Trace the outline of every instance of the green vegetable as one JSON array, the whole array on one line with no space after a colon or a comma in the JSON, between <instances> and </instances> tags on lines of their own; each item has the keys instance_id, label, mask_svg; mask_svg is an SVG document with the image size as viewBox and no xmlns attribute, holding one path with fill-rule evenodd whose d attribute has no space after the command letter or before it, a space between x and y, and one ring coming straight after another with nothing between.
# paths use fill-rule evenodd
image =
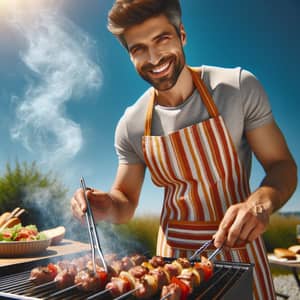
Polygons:
<instances>
[{"instance_id":1,"label":"green vegetable","mask_svg":"<svg viewBox=\"0 0 300 300\"><path fill-rule=\"evenodd\" d=\"M18 224L11 228L6 228L1 231L0 232L0 241L7 241L5 242L14 241L26 241L39 240L43 240L47 239L46 235L43 233L39 233L37 228L36 225L32 225L22 226L22 224Z\"/></svg>"}]
</instances>

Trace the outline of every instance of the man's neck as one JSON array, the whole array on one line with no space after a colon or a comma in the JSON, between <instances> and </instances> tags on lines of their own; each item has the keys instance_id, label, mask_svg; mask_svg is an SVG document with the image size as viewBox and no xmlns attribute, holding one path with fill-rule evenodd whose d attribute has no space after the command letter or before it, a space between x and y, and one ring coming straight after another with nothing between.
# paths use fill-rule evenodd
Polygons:
<instances>
[{"instance_id":1,"label":"man's neck","mask_svg":"<svg viewBox=\"0 0 300 300\"><path fill-rule=\"evenodd\" d=\"M177 106L183 103L192 93L194 89L194 86L191 74L187 67L188 66L185 66L180 75L174 87L166 91L156 91L156 95L155 99L157 104L164 106L168 106L173 107Z\"/></svg>"}]
</instances>

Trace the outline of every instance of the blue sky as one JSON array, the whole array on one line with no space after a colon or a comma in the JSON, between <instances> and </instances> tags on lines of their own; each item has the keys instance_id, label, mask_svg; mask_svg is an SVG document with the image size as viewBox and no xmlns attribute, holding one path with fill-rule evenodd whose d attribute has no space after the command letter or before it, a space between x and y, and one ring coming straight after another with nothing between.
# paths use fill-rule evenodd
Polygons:
<instances>
[{"instance_id":1,"label":"blue sky","mask_svg":"<svg viewBox=\"0 0 300 300\"><path fill-rule=\"evenodd\" d=\"M113 0L88 0L42 1L0 0L0 146L0 173L4 172L6 162L13 164L16 159L20 161L37 161L42 170L53 170L70 191L70 195L79 185L79 176L84 176L88 185L107 190L112 184L117 166L117 159L114 149L114 129L125 108L133 103L148 86L135 72L126 52L106 29L107 13L112 4ZM186 57L189 65L214 65L226 67L240 66L253 72L261 82L269 96L274 115L298 164L300 163L299 120L300 105L297 92L299 88L300 46L299 25L300 5L299 0L249 1L202 1L182 0L183 20L187 34ZM153 186L147 173L137 214L159 213L163 194L161 190ZM299 187L289 202L283 207L283 211L300 211L299 196ZM261 168L254 160L251 185L254 190L264 176Z\"/></svg>"}]
</instances>

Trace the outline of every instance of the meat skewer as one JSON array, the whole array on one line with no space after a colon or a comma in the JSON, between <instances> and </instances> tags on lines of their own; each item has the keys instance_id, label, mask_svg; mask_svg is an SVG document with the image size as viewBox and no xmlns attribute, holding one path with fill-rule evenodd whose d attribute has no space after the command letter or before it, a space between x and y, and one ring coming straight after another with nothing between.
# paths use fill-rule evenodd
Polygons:
<instances>
[{"instance_id":1,"label":"meat skewer","mask_svg":"<svg viewBox=\"0 0 300 300\"><path fill-rule=\"evenodd\" d=\"M160 291L162 299L177 300L184 295L188 295L192 293L193 289L199 285L203 280L208 280L213 273L211 262L203 256L200 262L195 262L191 263L187 258L179 258L171 262L167 263L163 257L155 256L148 260L143 255L136 255L128 256L113 262L108 267L108 272L105 272L103 266L97 265L95 274L92 268L92 263L89 257L81 258L71 261L59 261L56 265L50 264L46 267L40 267L32 270L32 276L33 278L35 269L42 269L41 274L48 280L52 278L52 280L46 284L55 284L61 290L51 295L51 296L63 293L71 289L76 288L85 291L100 291L87 298L90 300L109 292L114 297L125 297L130 294L134 294L137 299L149 299ZM80 268L73 267L80 264ZM40 279L38 275L35 279ZM186 296L182 299L186 299ZM70 280L71 275L73 276ZM134 264L139 263L139 265Z\"/></svg>"},{"instance_id":2,"label":"meat skewer","mask_svg":"<svg viewBox=\"0 0 300 300\"><path fill-rule=\"evenodd\" d=\"M171 300L186 300L190 294L192 294L195 288L197 288L203 280L206 281L210 279L213 273L213 267L211 261L206 258L202 256L201 258L201 262L195 262L193 267L184 269L179 276L173 277L170 284L163 287L161 292L161 296L160 300L168 299Z\"/></svg>"},{"instance_id":3,"label":"meat skewer","mask_svg":"<svg viewBox=\"0 0 300 300\"><path fill-rule=\"evenodd\" d=\"M159 290L163 290L162 295L166 300L169 296L175 299L187 299L187 296L191 294L194 288L200 285L203 280L208 280L209 276L208 272L204 272L205 265L208 261L204 257L202 262L192 265L185 259L179 258L171 263L152 269L141 278L137 278L128 272L121 272L118 278L112 278L111 282L107 284L106 288L110 288L111 294L119 300L125 298L132 293L137 299L149 299L155 295Z\"/></svg>"},{"instance_id":4,"label":"meat skewer","mask_svg":"<svg viewBox=\"0 0 300 300\"><path fill-rule=\"evenodd\" d=\"M133 272L122 271L118 277L113 277L110 282L106 285L107 291L109 290L112 296L116 299L122 299L133 293L137 299L149 299L158 293L164 286L168 285L178 276L183 276L182 280L189 276L187 270L193 270L195 275L190 275L191 279L193 279L193 284L200 284L201 278L204 279L204 273L199 274L192 266L188 259L184 258L179 258L171 262L155 268L150 266L147 273L142 275L138 272L138 276ZM178 278L179 283L175 286L177 287L181 281ZM198 274L197 278L195 279L196 274ZM149 263L146 264L148 267Z\"/></svg>"},{"instance_id":5,"label":"meat skewer","mask_svg":"<svg viewBox=\"0 0 300 300\"><path fill-rule=\"evenodd\" d=\"M71 261L59 261L55 264L50 263L47 266L39 267L32 269L29 280L38 285L33 288L36 289L47 285L55 284L58 289L63 289L73 285L84 291L96 290L103 289L104 285L109 281L112 276L116 276L123 270L127 270L131 266L135 266L135 264L140 264L146 260L145 256L137 254L133 254L133 255L125 257L119 260L112 262L111 266L108 266L108 273L106 273L101 265L97 265L96 270L96 275L92 270L92 263L88 255ZM108 257L115 259L116 255L109 254Z\"/></svg>"}]
</instances>

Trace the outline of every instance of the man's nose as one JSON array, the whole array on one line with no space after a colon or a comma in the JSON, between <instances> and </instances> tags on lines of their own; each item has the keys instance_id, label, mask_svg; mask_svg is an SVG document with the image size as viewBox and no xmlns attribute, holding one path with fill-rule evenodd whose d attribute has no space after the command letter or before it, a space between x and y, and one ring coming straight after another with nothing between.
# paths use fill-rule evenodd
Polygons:
<instances>
[{"instance_id":1,"label":"man's nose","mask_svg":"<svg viewBox=\"0 0 300 300\"><path fill-rule=\"evenodd\" d=\"M160 51L159 51L156 49L148 49L148 62L152 64L153 65L154 65L158 64L161 58L161 56Z\"/></svg>"}]
</instances>

